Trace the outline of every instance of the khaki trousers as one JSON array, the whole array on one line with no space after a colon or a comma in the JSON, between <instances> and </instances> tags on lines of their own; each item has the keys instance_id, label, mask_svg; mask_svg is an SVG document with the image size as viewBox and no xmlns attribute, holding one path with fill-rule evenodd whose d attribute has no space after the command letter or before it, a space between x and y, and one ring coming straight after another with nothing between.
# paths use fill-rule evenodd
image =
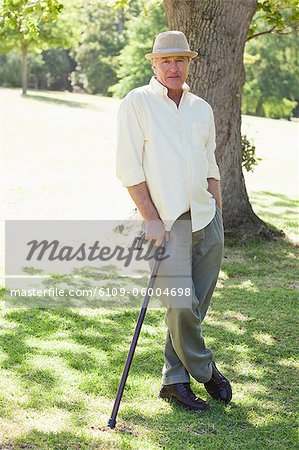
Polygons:
<instances>
[{"instance_id":1,"label":"khaki trousers","mask_svg":"<svg viewBox=\"0 0 299 450\"><path fill-rule=\"evenodd\" d=\"M170 233L170 238L166 245L166 253L169 257L161 262L154 289L160 288L162 292L160 299L166 308L165 322L168 328L165 345L164 365L162 375L162 381L164 385L190 381L190 375L199 382L207 382L211 377L211 371L212 351L206 348L201 329L202 322L207 312L214 289L216 285L222 258L224 238L221 210L217 208L214 218L204 229L193 233L191 227L190 212L185 213L176 220ZM168 292L171 291L181 295L164 295L163 291ZM153 260L149 263L153 266Z\"/></svg>"}]
</instances>

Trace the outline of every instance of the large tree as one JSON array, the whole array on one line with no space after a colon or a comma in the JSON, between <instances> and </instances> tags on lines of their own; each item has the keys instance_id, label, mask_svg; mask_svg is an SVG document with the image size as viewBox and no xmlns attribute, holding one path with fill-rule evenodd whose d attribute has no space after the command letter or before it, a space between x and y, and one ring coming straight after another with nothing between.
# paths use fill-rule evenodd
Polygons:
<instances>
[{"instance_id":1,"label":"large tree","mask_svg":"<svg viewBox=\"0 0 299 450\"><path fill-rule=\"evenodd\" d=\"M241 94L245 78L243 62L244 48L249 35L260 34L276 31L281 33L290 31L285 28L283 14L268 1L242 0L163 0L169 28L184 31L192 48L200 53L191 66L190 78L192 91L207 100L213 107L217 132L217 146L216 155L222 175L221 184L223 199L223 213L226 232L235 231L244 231L269 236L270 232L265 225L254 212L249 201L242 170L241 133ZM261 31L255 28L249 33L251 22L258 8L265 17L271 25L267 30Z\"/></svg>"}]
</instances>

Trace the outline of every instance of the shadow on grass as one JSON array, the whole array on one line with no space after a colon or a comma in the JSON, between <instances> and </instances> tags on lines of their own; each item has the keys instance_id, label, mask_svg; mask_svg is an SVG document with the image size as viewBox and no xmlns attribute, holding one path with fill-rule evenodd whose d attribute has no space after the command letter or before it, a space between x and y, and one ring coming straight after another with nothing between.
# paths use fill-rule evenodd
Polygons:
<instances>
[{"instance_id":1,"label":"shadow on grass","mask_svg":"<svg viewBox=\"0 0 299 450\"><path fill-rule=\"evenodd\" d=\"M10 308L69 308L73 307L104 308L109 310L120 308L134 308L142 306L143 293L147 285L148 277L148 271L138 269L133 271L133 275L122 275L120 267L111 264L101 267L86 266L81 268L74 268L71 274L47 275L39 269L38 271L33 267L23 267L23 272L26 278L19 277L15 277L12 285L8 277L6 289L8 294L11 291L24 291L32 289L41 289L51 293L48 295L40 296L34 295L26 296L14 294L6 296L6 305ZM157 305L157 301L152 300L151 305ZM71 289L72 295L69 294ZM63 296L60 292L64 292Z\"/></svg>"},{"instance_id":2,"label":"shadow on grass","mask_svg":"<svg viewBox=\"0 0 299 450\"><path fill-rule=\"evenodd\" d=\"M136 352L119 414L118 425L109 444L91 438L89 434L63 433L44 433L34 430L14 442L14 448L19 449L28 442L28 448L98 448L136 448L143 429L154 448L180 448L180 443L184 442L184 448L196 448L200 443L205 449L220 448L294 448L296 444L296 427L294 416L297 392L296 373L294 364L297 329L295 313L298 292L290 285L291 276L295 277L294 257L295 247L282 240L270 243L252 243L240 249L227 249L223 267L226 280L217 290L203 328L207 343L214 351L214 356L220 368L232 382L234 393L233 403L227 407L211 400L211 410L204 414L195 414L157 399L157 394L163 357L164 327L163 322L164 310L148 310ZM14 373L27 390L28 400L27 407L38 411L45 407L45 403L67 411L71 410L76 423L90 428L85 402L72 403L62 399L50 400L49 394L57 388L60 376L45 369L32 369L32 376L24 376L31 366L30 359L38 355L56 358L80 376L77 386L78 392L90 398L110 399L111 406L114 399L139 311L135 309L87 311L62 308L9 310L4 319L13 327L0 336L0 344L6 357L1 366ZM194 391L200 396L206 398L205 388L193 382ZM86 268L82 273L99 277L97 271ZM35 390L37 385L44 387L49 382L40 394L38 403ZM115 273L111 267L105 280L109 284ZM49 344L46 348L33 345L36 340ZM72 285L73 280L56 278L57 285L66 281ZM56 345L67 341L70 347L66 349ZM84 286L92 285L93 281L86 277ZM108 421L109 411L102 410ZM155 404L154 408L147 408L146 404ZM66 447L66 438L73 446ZM117 280L121 284L127 280Z\"/></svg>"},{"instance_id":3,"label":"shadow on grass","mask_svg":"<svg viewBox=\"0 0 299 450\"><path fill-rule=\"evenodd\" d=\"M65 431L56 433L52 432L42 432L38 430L34 430L29 433L23 438L18 439L15 443L14 450L23 449L38 449L40 450L45 449L74 450L78 449L83 450L91 450L96 448L91 445L91 439L90 439L82 434L80 435L76 435L70 432Z\"/></svg>"},{"instance_id":4,"label":"shadow on grass","mask_svg":"<svg viewBox=\"0 0 299 450\"><path fill-rule=\"evenodd\" d=\"M122 415L122 419L126 421L128 433L132 433L130 426L134 423L136 428L146 426L151 429L159 430L156 435L156 442L163 448L173 448L178 450L182 448L225 449L250 449L254 448L267 449L276 448L274 449L292 448L296 441L296 423L291 426L287 418L280 421L269 421L269 425L263 424L257 426L249 419L248 408L233 404L227 408L214 401L210 401L212 409L204 413L183 411L177 404L171 404L166 412L156 414L154 418L140 412L136 413L130 406ZM126 433L126 429L122 422L119 427L118 433ZM268 414L266 408L261 407L255 411L260 413L264 408L264 414Z\"/></svg>"},{"instance_id":5,"label":"shadow on grass","mask_svg":"<svg viewBox=\"0 0 299 450\"><path fill-rule=\"evenodd\" d=\"M258 210L261 214L265 214L268 221L272 222L274 219L274 222L278 220L284 219L288 227L294 231L298 231L298 214L299 200L291 197L284 194L276 193L265 191L259 191L257 192L253 192L250 197L253 201L254 205Z\"/></svg>"},{"instance_id":6,"label":"shadow on grass","mask_svg":"<svg viewBox=\"0 0 299 450\"><path fill-rule=\"evenodd\" d=\"M91 103L86 102L82 102L56 98L45 95L26 94L22 97L26 99L35 100L41 102L50 103L58 105L61 105L76 108L81 108L93 110L101 110L97 106Z\"/></svg>"}]
</instances>

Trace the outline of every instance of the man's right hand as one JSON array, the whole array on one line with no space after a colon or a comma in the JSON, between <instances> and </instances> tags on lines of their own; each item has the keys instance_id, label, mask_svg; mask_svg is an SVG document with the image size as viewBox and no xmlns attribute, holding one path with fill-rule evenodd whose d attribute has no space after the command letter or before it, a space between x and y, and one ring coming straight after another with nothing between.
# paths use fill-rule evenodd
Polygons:
<instances>
[{"instance_id":1,"label":"man's right hand","mask_svg":"<svg viewBox=\"0 0 299 450\"><path fill-rule=\"evenodd\" d=\"M163 243L164 237L167 242L169 239L169 232L166 232L164 225L155 206L152 201L149 192L146 182L142 182L137 185L128 186L128 190L133 200L146 222L146 228L145 239L149 241L155 241L154 245L159 247Z\"/></svg>"},{"instance_id":2,"label":"man's right hand","mask_svg":"<svg viewBox=\"0 0 299 450\"><path fill-rule=\"evenodd\" d=\"M159 245L160 247L163 242L163 240L168 241L169 239L169 232L166 232L162 221L160 220L149 220L147 221L146 222L146 226L145 239L149 241L155 241L154 245L158 247Z\"/></svg>"}]
</instances>

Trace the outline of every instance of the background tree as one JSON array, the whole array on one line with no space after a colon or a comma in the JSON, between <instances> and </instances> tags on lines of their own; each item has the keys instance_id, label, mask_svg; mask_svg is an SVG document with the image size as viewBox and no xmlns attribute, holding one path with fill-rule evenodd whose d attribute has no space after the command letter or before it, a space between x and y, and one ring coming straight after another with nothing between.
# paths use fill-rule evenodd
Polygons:
<instances>
[{"instance_id":1,"label":"background tree","mask_svg":"<svg viewBox=\"0 0 299 450\"><path fill-rule=\"evenodd\" d=\"M256 13L250 25L247 37L248 41L259 36L269 34L276 34L281 35L290 34L298 31L299 17L298 0L257 0Z\"/></svg>"},{"instance_id":2,"label":"background tree","mask_svg":"<svg viewBox=\"0 0 299 450\"><path fill-rule=\"evenodd\" d=\"M222 0L164 0L165 11L170 29L177 29L183 31L186 35L192 48L198 51L199 57L195 59L191 69L190 81L193 92L206 99L213 107L217 131L217 158L222 175L221 184L223 196L223 215L226 232L234 231L256 233L269 237L270 233L266 226L254 213L248 198L242 168L241 117L241 97L245 76L243 63L244 49L248 34L252 37L261 33L266 34L271 31L288 32L297 19L296 11L291 10L282 12L279 8L285 6L288 2L245 0L233 0L229 2ZM251 22L258 8L262 17L271 22L269 30L262 31L249 29ZM282 18L290 23L282 24Z\"/></svg>"},{"instance_id":3,"label":"background tree","mask_svg":"<svg viewBox=\"0 0 299 450\"><path fill-rule=\"evenodd\" d=\"M242 113L275 118L288 118L292 116L299 101L299 69L298 64L299 50L299 42L298 35L293 33L292 35L263 35L254 40L250 40L246 45L245 58L246 82L244 86L242 98Z\"/></svg>"},{"instance_id":4,"label":"background tree","mask_svg":"<svg viewBox=\"0 0 299 450\"><path fill-rule=\"evenodd\" d=\"M41 53L28 53L28 59L27 70L28 88L40 89L44 90L48 89L53 90L72 90L70 79L71 73L75 70L76 62L70 56L68 51L60 48L56 49L50 49L46 50ZM18 52L12 51L7 53L0 55L0 86L11 87L21 87L21 60Z\"/></svg>"},{"instance_id":5,"label":"background tree","mask_svg":"<svg viewBox=\"0 0 299 450\"><path fill-rule=\"evenodd\" d=\"M295 33L284 35L271 32L246 41L244 63L246 74L246 82L242 91L242 113L275 118L288 118L293 115L299 99L298 93L299 89L298 48L298 37ZM133 18L127 22L127 43L115 60L114 66L117 65L116 74L118 81L116 85L108 89L116 96L122 98L133 88L146 84L152 75L151 67L144 57L145 53L149 52L156 34L167 29L167 25L162 1L156 0L149 9L144 8L137 17ZM257 24L260 30L265 30L268 25L263 17L252 19L250 33L257 32ZM256 17L261 14L256 13Z\"/></svg>"},{"instance_id":6,"label":"background tree","mask_svg":"<svg viewBox=\"0 0 299 450\"><path fill-rule=\"evenodd\" d=\"M69 51L61 48L51 48L42 52L43 69L41 78L39 71L34 72L33 67L31 70L31 74L37 84L37 89L63 90L67 90L71 91L72 89L70 78L71 73L75 70L76 64L75 60L69 56Z\"/></svg>"},{"instance_id":7,"label":"background tree","mask_svg":"<svg viewBox=\"0 0 299 450\"><path fill-rule=\"evenodd\" d=\"M268 234L265 225L254 213L249 202L242 171L242 161L244 166L244 147L252 160L252 147L242 141L240 132L241 118L241 95L243 91L243 105L246 112L274 116L289 115L298 100L298 85L295 44L294 31L298 25L299 13L296 0L172 0L60 0L30 0L0 0L0 52L21 48L23 56L23 91L26 92L27 81L26 70L28 49L39 54L31 56L30 78L36 88L69 89L69 73L77 65L72 81L81 83L89 92L106 94L112 91L120 97L134 87L146 83L152 74L150 65L143 56L151 47L155 35L167 28L163 8L164 4L168 22L168 27L184 31L190 43L199 53L199 57L192 63L190 81L192 90L213 105L217 130L217 157L222 175L222 188L224 200L224 219L226 231L248 227L258 232ZM0 56L0 84L17 84L16 71L11 78L8 73L18 68L16 53ZM249 40L245 60L247 67L247 82L243 90L245 78L243 63L245 42ZM120 80L111 90L110 86L117 81L116 76ZM269 33L287 36L270 37ZM60 49L49 50L49 47L60 47Z\"/></svg>"},{"instance_id":8,"label":"background tree","mask_svg":"<svg viewBox=\"0 0 299 450\"><path fill-rule=\"evenodd\" d=\"M16 52L8 52L10 53L0 55L0 85L7 87L19 87L21 83L21 60L19 54Z\"/></svg>"},{"instance_id":9,"label":"background tree","mask_svg":"<svg viewBox=\"0 0 299 450\"><path fill-rule=\"evenodd\" d=\"M162 2L159 0L155 0L150 3L150 8L145 5L138 16L131 18L127 25L127 43L121 51L120 55L117 59L118 67L116 71L116 75L119 80L117 84L109 89L118 97L123 97L133 88L147 84L153 73L150 65L143 55L151 51L154 39L157 34L168 29L166 19Z\"/></svg>"},{"instance_id":10,"label":"background tree","mask_svg":"<svg viewBox=\"0 0 299 450\"><path fill-rule=\"evenodd\" d=\"M109 0L100 3L96 0L89 0L82 8L81 21L83 17L84 30L78 46L71 53L78 64L75 72L72 76L73 81L80 84L88 92L93 94L98 93L105 95L110 95L113 90L109 88L117 82L117 77L121 78L120 83L125 83L130 80L122 80L122 71L121 67L126 56L130 54L130 48L126 47L127 42L136 36L137 41L132 46L134 53L136 48L143 45L138 35L131 30L131 24L142 22L142 16L147 14L147 10L150 17L153 15L152 0L133 0L119 1ZM147 29L143 32L140 26L139 31L144 38L148 40L146 33L148 30L148 25L144 22L143 24ZM121 94L124 89L121 84L114 89ZM133 77L137 70L134 66L130 66L130 71L132 71ZM157 27L152 19L150 27ZM146 5L150 3L152 7L148 10ZM123 55L119 58L120 53L123 49ZM130 55L127 62L131 62ZM164 16L164 22L166 25L166 20ZM134 59L134 63L138 60Z\"/></svg>"},{"instance_id":11,"label":"background tree","mask_svg":"<svg viewBox=\"0 0 299 450\"><path fill-rule=\"evenodd\" d=\"M123 8L112 8L110 4L106 2L90 1L82 5L80 19L82 23L83 32L78 46L72 50L71 54L77 63L76 69L72 76L73 83L79 84L88 92L92 94L100 93L104 95L108 95L108 87L112 84L116 82L114 57L118 55L125 42L124 30L125 14Z\"/></svg>"},{"instance_id":12,"label":"background tree","mask_svg":"<svg viewBox=\"0 0 299 450\"><path fill-rule=\"evenodd\" d=\"M19 47L21 52L22 82L23 95L27 92L27 62L29 50L36 50L40 51L48 47L55 46L67 46L72 34L70 23L66 26L66 22L62 23L60 28L58 19L62 12L64 6L57 0L3 0L0 4L0 49L2 52L11 50Z\"/></svg>"}]
</instances>

